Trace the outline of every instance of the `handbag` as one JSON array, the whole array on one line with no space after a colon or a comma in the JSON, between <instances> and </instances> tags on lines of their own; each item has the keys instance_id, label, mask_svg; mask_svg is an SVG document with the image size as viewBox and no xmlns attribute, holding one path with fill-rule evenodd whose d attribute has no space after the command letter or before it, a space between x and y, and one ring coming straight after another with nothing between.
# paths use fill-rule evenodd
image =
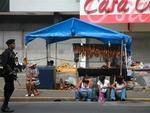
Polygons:
<instances>
[{"instance_id":1,"label":"handbag","mask_svg":"<svg viewBox=\"0 0 150 113\"><path fill-rule=\"evenodd\" d=\"M40 82L38 78L35 82L36 87L37 86L40 85Z\"/></svg>"}]
</instances>

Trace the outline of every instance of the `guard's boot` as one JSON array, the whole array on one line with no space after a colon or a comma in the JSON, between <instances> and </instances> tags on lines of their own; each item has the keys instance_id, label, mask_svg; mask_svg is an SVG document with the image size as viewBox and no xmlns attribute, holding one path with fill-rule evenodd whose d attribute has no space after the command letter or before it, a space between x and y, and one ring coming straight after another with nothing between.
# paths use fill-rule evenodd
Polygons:
<instances>
[{"instance_id":1,"label":"guard's boot","mask_svg":"<svg viewBox=\"0 0 150 113\"><path fill-rule=\"evenodd\" d=\"M1 109L2 112L14 112L14 110L9 108L9 107L4 108L3 106Z\"/></svg>"}]
</instances>

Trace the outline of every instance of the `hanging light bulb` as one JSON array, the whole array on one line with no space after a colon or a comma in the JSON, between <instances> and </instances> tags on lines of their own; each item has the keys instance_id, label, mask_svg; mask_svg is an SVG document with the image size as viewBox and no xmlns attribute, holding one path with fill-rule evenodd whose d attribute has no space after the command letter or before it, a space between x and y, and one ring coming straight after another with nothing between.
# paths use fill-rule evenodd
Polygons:
<instances>
[{"instance_id":1,"label":"hanging light bulb","mask_svg":"<svg viewBox=\"0 0 150 113\"><path fill-rule=\"evenodd\" d=\"M110 40L108 43L109 48L111 45Z\"/></svg>"}]
</instances>

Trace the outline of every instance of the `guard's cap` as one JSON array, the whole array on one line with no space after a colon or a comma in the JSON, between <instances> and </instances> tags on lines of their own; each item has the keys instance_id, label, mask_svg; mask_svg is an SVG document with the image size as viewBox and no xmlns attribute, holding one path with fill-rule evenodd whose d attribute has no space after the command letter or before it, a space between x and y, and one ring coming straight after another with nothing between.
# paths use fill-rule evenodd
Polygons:
<instances>
[{"instance_id":1,"label":"guard's cap","mask_svg":"<svg viewBox=\"0 0 150 113\"><path fill-rule=\"evenodd\" d=\"M13 43L15 43L15 39L10 39L6 41L6 44L9 45Z\"/></svg>"}]
</instances>

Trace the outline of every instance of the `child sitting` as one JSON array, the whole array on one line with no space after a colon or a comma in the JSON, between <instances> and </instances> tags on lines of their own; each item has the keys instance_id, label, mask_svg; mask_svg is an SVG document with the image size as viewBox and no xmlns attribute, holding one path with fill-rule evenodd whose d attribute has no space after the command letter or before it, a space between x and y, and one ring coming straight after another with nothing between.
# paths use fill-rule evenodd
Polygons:
<instances>
[{"instance_id":1,"label":"child sitting","mask_svg":"<svg viewBox=\"0 0 150 113\"><path fill-rule=\"evenodd\" d=\"M97 83L99 90L99 96L98 101L103 103L104 101L105 103L106 97L109 98L109 91L108 90L110 86L110 84L108 80L106 80L104 75L100 75L102 76L99 76L99 81Z\"/></svg>"}]
</instances>

